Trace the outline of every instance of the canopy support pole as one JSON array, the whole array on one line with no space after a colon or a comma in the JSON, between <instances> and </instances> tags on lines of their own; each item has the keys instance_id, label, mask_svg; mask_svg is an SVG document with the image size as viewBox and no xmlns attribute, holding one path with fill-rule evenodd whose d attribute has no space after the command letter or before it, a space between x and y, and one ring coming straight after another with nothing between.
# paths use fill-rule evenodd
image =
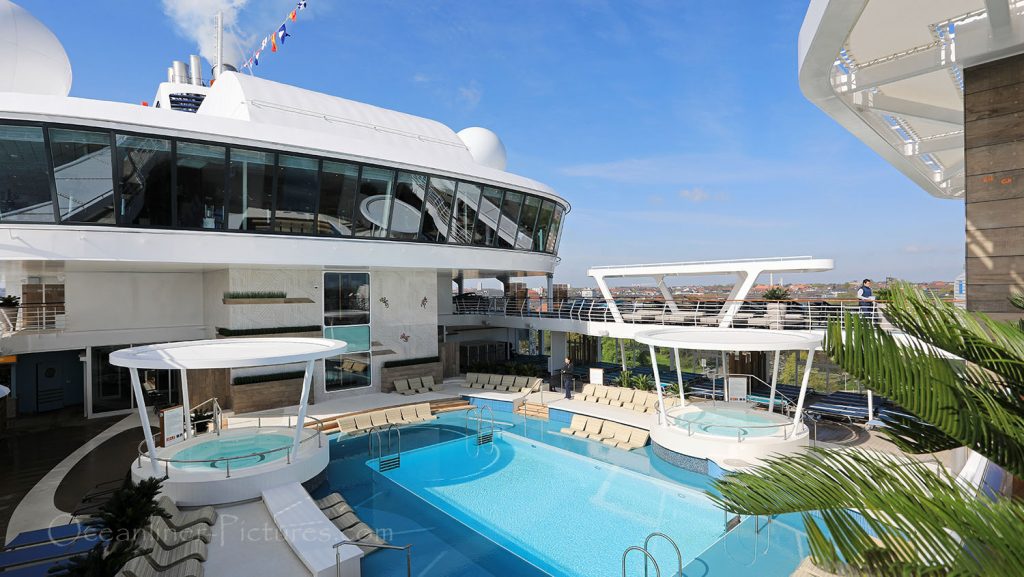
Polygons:
<instances>
[{"instance_id":1,"label":"canopy support pole","mask_svg":"<svg viewBox=\"0 0 1024 577\"><path fill-rule=\"evenodd\" d=\"M153 473L153 477L157 478L161 478L159 465L157 461L156 448L151 428L147 409L141 386L138 368L130 368L129 370L133 392L135 396L148 453Z\"/></svg>"},{"instance_id":2,"label":"canopy support pole","mask_svg":"<svg viewBox=\"0 0 1024 577\"><path fill-rule=\"evenodd\" d=\"M618 341L620 352L621 367L623 372L627 371L625 348L623 339L619 338Z\"/></svg>"},{"instance_id":3,"label":"canopy support pole","mask_svg":"<svg viewBox=\"0 0 1024 577\"><path fill-rule=\"evenodd\" d=\"M796 410L793 421L794 427L794 433L800 426L803 415L803 408L814 356L814 351L812 348L808 353L807 361L806 361Z\"/></svg>"},{"instance_id":4,"label":"canopy support pole","mask_svg":"<svg viewBox=\"0 0 1024 577\"><path fill-rule=\"evenodd\" d=\"M769 400L769 405L768 409L770 413L774 411L774 403L776 395L778 377L781 351L777 350L776 349L774 358L772 379L771 384L771 390Z\"/></svg>"},{"instance_id":5,"label":"canopy support pole","mask_svg":"<svg viewBox=\"0 0 1024 577\"><path fill-rule=\"evenodd\" d=\"M664 425L668 424L664 397L662 389L660 376L657 362L655 346L649 344L649 350L653 369L655 385L658 396L659 404L659 424Z\"/></svg>"},{"instance_id":6,"label":"canopy support pole","mask_svg":"<svg viewBox=\"0 0 1024 577\"><path fill-rule=\"evenodd\" d=\"M295 458L298 453L300 446L304 423L307 412L309 394L312 376L315 368L315 360L308 360L306 364L300 401L299 411L296 424L296 428L292 451L292 462L295 462Z\"/></svg>"},{"instance_id":7,"label":"canopy support pole","mask_svg":"<svg viewBox=\"0 0 1024 577\"><path fill-rule=\"evenodd\" d=\"M187 369L180 369L182 403L184 412L185 430L185 436L187 440L192 437L192 420L189 393L187 374Z\"/></svg>"},{"instance_id":8,"label":"canopy support pole","mask_svg":"<svg viewBox=\"0 0 1024 577\"><path fill-rule=\"evenodd\" d=\"M681 407L686 405L685 396L683 389L683 383L679 352L679 348L673 348L674 358L677 375L677 382L679 389Z\"/></svg>"}]
</instances>

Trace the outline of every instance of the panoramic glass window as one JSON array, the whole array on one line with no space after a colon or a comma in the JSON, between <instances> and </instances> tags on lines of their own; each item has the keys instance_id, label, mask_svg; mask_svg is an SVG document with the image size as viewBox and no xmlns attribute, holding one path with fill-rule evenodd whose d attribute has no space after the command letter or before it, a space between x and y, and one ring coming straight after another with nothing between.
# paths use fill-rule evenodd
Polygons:
<instances>
[{"instance_id":1,"label":"panoramic glass window","mask_svg":"<svg viewBox=\"0 0 1024 577\"><path fill-rule=\"evenodd\" d=\"M535 245L534 235L536 231L537 216L540 211L541 200L537 197L527 195L524 201L520 221L519 231L516 248L528 250L532 250Z\"/></svg>"},{"instance_id":2,"label":"panoramic glass window","mask_svg":"<svg viewBox=\"0 0 1024 577\"><path fill-rule=\"evenodd\" d=\"M369 275L365 273L351 273L329 272L324 274L324 337L345 341L348 345L346 355L325 360L327 390L336 390L370 385L370 338Z\"/></svg>"},{"instance_id":3,"label":"panoramic glass window","mask_svg":"<svg viewBox=\"0 0 1024 577\"><path fill-rule=\"evenodd\" d=\"M278 191L274 222L274 231L295 234L313 234L313 230L317 197L319 193L317 177L318 167L318 160L312 158L283 155L278 156L278 177L277 181Z\"/></svg>"},{"instance_id":4,"label":"panoramic glass window","mask_svg":"<svg viewBox=\"0 0 1024 577\"><path fill-rule=\"evenodd\" d=\"M232 230L267 231L271 228L274 157L272 153L233 148L230 151L230 173L228 228Z\"/></svg>"},{"instance_id":5,"label":"panoramic glass window","mask_svg":"<svg viewBox=\"0 0 1024 577\"><path fill-rule=\"evenodd\" d=\"M223 229L225 224L226 147L184 142L178 142L176 151L177 189L177 226L188 228Z\"/></svg>"},{"instance_id":6,"label":"panoramic glass window","mask_svg":"<svg viewBox=\"0 0 1024 577\"><path fill-rule=\"evenodd\" d=\"M321 176L319 210L317 227L319 234L327 236L351 236L353 232L353 212L358 188L359 166L357 165L324 160Z\"/></svg>"},{"instance_id":7,"label":"panoramic glass window","mask_svg":"<svg viewBox=\"0 0 1024 577\"><path fill-rule=\"evenodd\" d=\"M392 199L392 188L396 171L372 167L363 167L355 207L355 236L368 237L385 237L387 228L390 218Z\"/></svg>"},{"instance_id":8,"label":"panoramic glass window","mask_svg":"<svg viewBox=\"0 0 1024 577\"><path fill-rule=\"evenodd\" d=\"M60 129L49 129L49 137L60 216L62 222L115 224L111 148L110 133Z\"/></svg>"},{"instance_id":9,"label":"panoramic glass window","mask_svg":"<svg viewBox=\"0 0 1024 577\"><path fill-rule=\"evenodd\" d=\"M550 229L550 224L553 215L555 203L551 201L545 200L542 204L535 229L535 250L542 251L546 249L548 236Z\"/></svg>"},{"instance_id":10,"label":"panoramic glass window","mask_svg":"<svg viewBox=\"0 0 1024 577\"><path fill-rule=\"evenodd\" d=\"M427 201L425 205L421 228L421 237L427 241L443 243L447 241L456 184L454 180L430 177L428 186Z\"/></svg>"},{"instance_id":11,"label":"panoramic glass window","mask_svg":"<svg viewBox=\"0 0 1024 577\"><path fill-rule=\"evenodd\" d=\"M389 238L412 240L419 238L422 205L426 194L427 179L425 175L403 172L399 172L396 179L395 198L391 214L391 223L389 229Z\"/></svg>"},{"instance_id":12,"label":"panoramic glass window","mask_svg":"<svg viewBox=\"0 0 1024 577\"><path fill-rule=\"evenodd\" d=\"M499 232L497 240L497 246L501 248L511 249L516 247L516 238L518 231L518 225L524 194L510 190L505 192L501 207L502 216L499 227Z\"/></svg>"},{"instance_id":13,"label":"panoramic glass window","mask_svg":"<svg viewBox=\"0 0 1024 577\"><path fill-rule=\"evenodd\" d=\"M502 198L503 192L499 189L487 187L483 189L483 194L479 209L474 237L479 239L478 244L485 246L495 246L501 215Z\"/></svg>"},{"instance_id":14,"label":"panoramic glass window","mask_svg":"<svg viewBox=\"0 0 1024 577\"><path fill-rule=\"evenodd\" d=\"M458 184L455 208L453 214L449 243L468 244L478 242L474 237L474 231L477 209L480 201L481 186L460 181Z\"/></svg>"},{"instance_id":15,"label":"panoramic glass window","mask_svg":"<svg viewBox=\"0 0 1024 577\"><path fill-rule=\"evenodd\" d=\"M136 226L170 226L172 222L172 176L171 145L170 140L150 137L118 134L116 138L118 184L120 193L119 204L119 223L123 225Z\"/></svg>"},{"instance_id":16,"label":"panoramic glass window","mask_svg":"<svg viewBox=\"0 0 1024 577\"><path fill-rule=\"evenodd\" d=\"M0 125L0 222L31 222L54 223L54 217L49 178L49 171L43 137L42 129L37 127Z\"/></svg>"},{"instance_id":17,"label":"panoramic glass window","mask_svg":"<svg viewBox=\"0 0 1024 577\"><path fill-rule=\"evenodd\" d=\"M548 240L545 250L549 253L556 253L557 249L557 244L560 232L561 224L564 214L564 208L560 205L556 205L554 211L551 222Z\"/></svg>"}]
</instances>

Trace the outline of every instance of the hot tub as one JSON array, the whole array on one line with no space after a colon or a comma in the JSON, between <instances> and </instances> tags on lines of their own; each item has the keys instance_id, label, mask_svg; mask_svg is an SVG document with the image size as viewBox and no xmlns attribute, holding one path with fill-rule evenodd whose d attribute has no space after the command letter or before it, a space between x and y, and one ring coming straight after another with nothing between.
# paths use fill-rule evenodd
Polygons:
<instances>
[{"instance_id":1,"label":"hot tub","mask_svg":"<svg viewBox=\"0 0 1024 577\"><path fill-rule=\"evenodd\" d=\"M173 455L171 463L174 467L183 469L196 468L204 468L225 469L229 460L231 469L240 469L285 458L293 442L293 438L285 434L256 430L242 434L228 434L212 438L184 448Z\"/></svg>"}]
</instances>

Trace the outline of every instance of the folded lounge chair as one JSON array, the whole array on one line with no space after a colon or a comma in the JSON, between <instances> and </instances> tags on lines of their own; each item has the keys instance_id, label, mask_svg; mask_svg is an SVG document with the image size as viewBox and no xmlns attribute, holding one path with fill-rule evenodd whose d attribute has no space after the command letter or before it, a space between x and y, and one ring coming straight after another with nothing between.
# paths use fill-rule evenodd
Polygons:
<instances>
[{"instance_id":1,"label":"folded lounge chair","mask_svg":"<svg viewBox=\"0 0 1024 577\"><path fill-rule=\"evenodd\" d=\"M326 509L342 503L346 503L345 499L338 493L331 493L325 497L315 500L315 504L321 509Z\"/></svg>"},{"instance_id":2,"label":"folded lounge chair","mask_svg":"<svg viewBox=\"0 0 1024 577\"><path fill-rule=\"evenodd\" d=\"M385 427L389 424L385 415L385 411L377 411L370 413L370 420L373 427Z\"/></svg>"},{"instance_id":3,"label":"folded lounge chair","mask_svg":"<svg viewBox=\"0 0 1024 577\"><path fill-rule=\"evenodd\" d=\"M203 577L204 573L203 566L198 560L192 559L187 560L166 570L157 570L143 555L132 559L121 568L115 577Z\"/></svg>"},{"instance_id":4,"label":"folded lounge chair","mask_svg":"<svg viewBox=\"0 0 1024 577\"><path fill-rule=\"evenodd\" d=\"M586 401L591 401L596 400L595 394L595 390L596 386L592 382L584 385L579 396L579 400Z\"/></svg>"},{"instance_id":5,"label":"folded lounge chair","mask_svg":"<svg viewBox=\"0 0 1024 577\"><path fill-rule=\"evenodd\" d=\"M391 408L383 411L388 424L401 425L407 424L406 420L402 418L401 411L399 408Z\"/></svg>"},{"instance_id":6,"label":"folded lounge chair","mask_svg":"<svg viewBox=\"0 0 1024 577\"><path fill-rule=\"evenodd\" d=\"M214 525L217 519L217 514L214 508L209 506L194 510L185 511L181 511L171 499L163 495L157 502L170 517L167 520L169 525L176 530L181 530L196 524L205 523L208 525Z\"/></svg>"},{"instance_id":7,"label":"folded lounge chair","mask_svg":"<svg viewBox=\"0 0 1024 577\"><path fill-rule=\"evenodd\" d=\"M345 530L345 534L350 540L363 542L371 545L357 545L366 555L379 550L379 548L371 546L372 544L387 544L367 525L361 521L355 526Z\"/></svg>"},{"instance_id":8,"label":"folded lounge chair","mask_svg":"<svg viewBox=\"0 0 1024 577\"><path fill-rule=\"evenodd\" d=\"M178 532L168 525L166 520L162 517L156 516L150 517L150 523L147 529L165 549L172 549L186 542L198 539L206 543L210 543L212 535L212 530L209 525L202 523L193 525Z\"/></svg>"},{"instance_id":9,"label":"folded lounge chair","mask_svg":"<svg viewBox=\"0 0 1024 577\"><path fill-rule=\"evenodd\" d=\"M627 444L634 429L631 427L620 425L614 428L615 429L612 437L601 440L603 443L615 447L620 447Z\"/></svg>"},{"instance_id":10,"label":"folded lounge chair","mask_svg":"<svg viewBox=\"0 0 1024 577\"><path fill-rule=\"evenodd\" d=\"M360 433L365 432L374 427L369 414L359 414L354 417L357 429L355 430Z\"/></svg>"}]
</instances>

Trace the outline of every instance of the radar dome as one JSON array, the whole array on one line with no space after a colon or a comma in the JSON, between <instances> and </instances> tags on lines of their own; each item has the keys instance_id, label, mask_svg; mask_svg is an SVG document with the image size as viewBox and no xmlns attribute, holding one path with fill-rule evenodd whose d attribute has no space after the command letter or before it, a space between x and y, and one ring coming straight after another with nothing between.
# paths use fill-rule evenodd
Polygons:
<instances>
[{"instance_id":1,"label":"radar dome","mask_svg":"<svg viewBox=\"0 0 1024 577\"><path fill-rule=\"evenodd\" d=\"M498 136L489 129L478 127L470 127L457 132L458 136L466 146L474 160L479 164L502 171L506 170L507 160L506 149Z\"/></svg>"},{"instance_id":2,"label":"radar dome","mask_svg":"<svg viewBox=\"0 0 1024 577\"><path fill-rule=\"evenodd\" d=\"M62 44L48 28L23 8L7 0L0 0L0 55L0 92L13 92L67 96L70 90L72 79L71 65Z\"/></svg>"}]
</instances>

